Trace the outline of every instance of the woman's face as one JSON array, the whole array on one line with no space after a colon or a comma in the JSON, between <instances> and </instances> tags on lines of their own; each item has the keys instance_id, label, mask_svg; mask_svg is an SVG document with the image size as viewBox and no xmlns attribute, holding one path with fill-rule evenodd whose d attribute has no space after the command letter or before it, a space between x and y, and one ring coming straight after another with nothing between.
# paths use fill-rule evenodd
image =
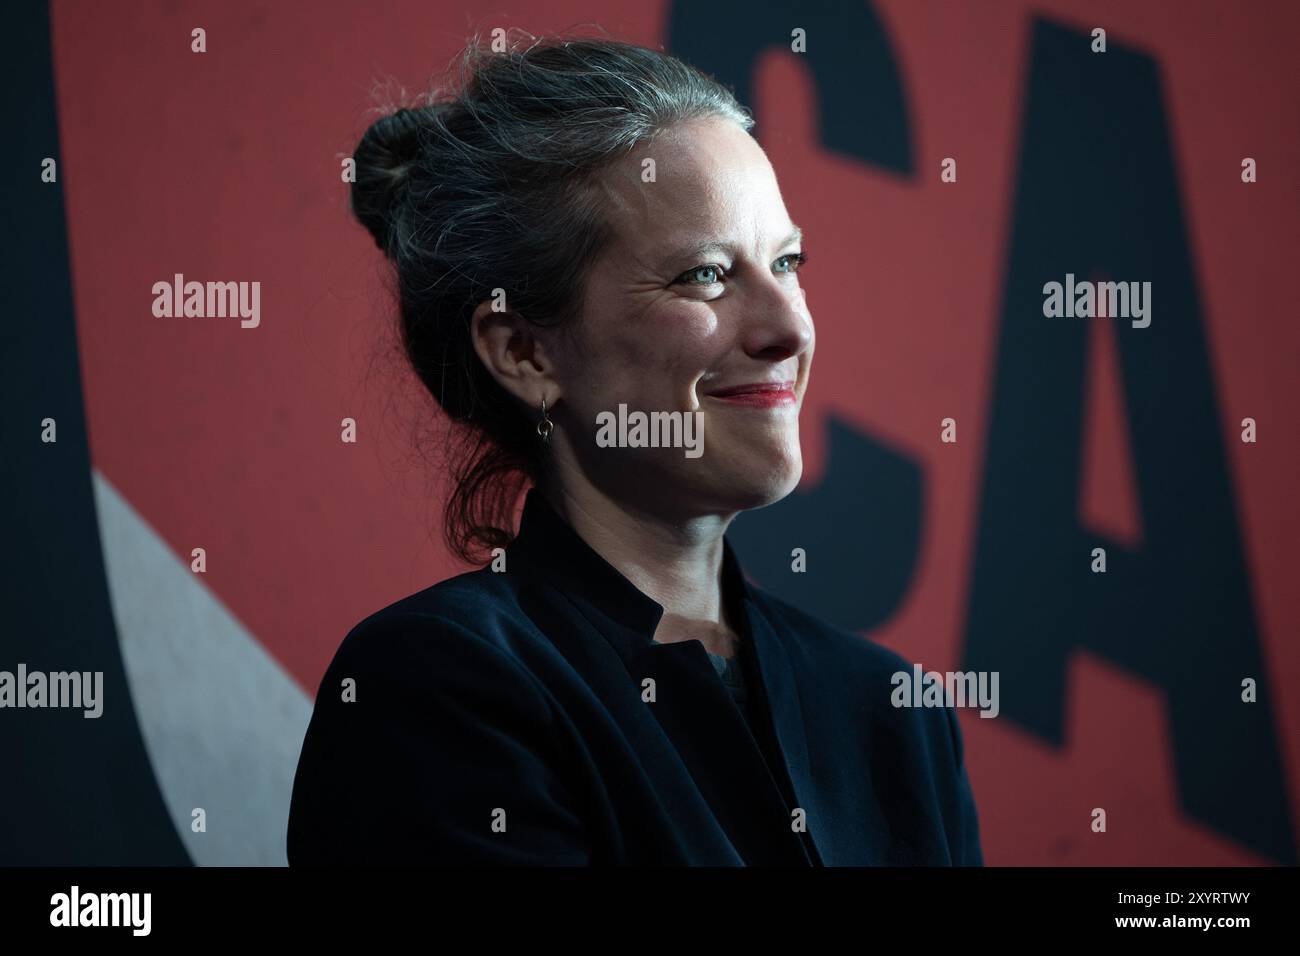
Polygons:
<instances>
[{"instance_id":1,"label":"woman's face","mask_svg":"<svg viewBox=\"0 0 1300 956\"><path fill-rule=\"evenodd\" d=\"M583 315L554 344L561 400L552 417L586 478L602 491L634 509L681 515L721 514L774 503L796 487L802 470L798 420L814 350L813 324L798 277L801 239L787 212L772 167L757 141L729 120L709 119L680 124L633 152L607 171L601 188L616 236L588 274ZM694 447L619 447L620 417L634 425L631 413L677 412L684 427L692 414L694 430L673 433Z\"/></svg>"}]
</instances>

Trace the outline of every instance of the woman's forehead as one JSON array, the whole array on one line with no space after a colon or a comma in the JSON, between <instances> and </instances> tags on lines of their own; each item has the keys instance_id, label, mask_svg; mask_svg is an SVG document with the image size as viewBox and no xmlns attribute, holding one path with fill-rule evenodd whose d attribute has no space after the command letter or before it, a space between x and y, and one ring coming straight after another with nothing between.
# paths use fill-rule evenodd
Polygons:
<instances>
[{"instance_id":1,"label":"woman's forehead","mask_svg":"<svg viewBox=\"0 0 1300 956\"><path fill-rule=\"evenodd\" d=\"M777 232L790 228L773 170L762 150L743 130L724 120L655 140L627 155L603 182L613 216L623 239L637 245L672 238L687 243L729 238L739 229L750 234L769 222Z\"/></svg>"}]
</instances>

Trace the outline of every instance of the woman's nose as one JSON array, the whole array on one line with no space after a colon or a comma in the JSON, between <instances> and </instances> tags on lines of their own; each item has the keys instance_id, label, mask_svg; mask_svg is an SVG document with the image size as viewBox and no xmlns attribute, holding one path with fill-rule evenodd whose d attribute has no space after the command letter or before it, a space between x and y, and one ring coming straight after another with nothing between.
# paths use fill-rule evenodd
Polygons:
<instances>
[{"instance_id":1,"label":"woman's nose","mask_svg":"<svg viewBox=\"0 0 1300 956\"><path fill-rule=\"evenodd\" d=\"M803 289L796 287L784 286L775 278L764 284L752 303L746 305L747 327L744 332L744 347L752 357L779 360L799 355L809 348L813 339L812 319L807 309Z\"/></svg>"}]
</instances>

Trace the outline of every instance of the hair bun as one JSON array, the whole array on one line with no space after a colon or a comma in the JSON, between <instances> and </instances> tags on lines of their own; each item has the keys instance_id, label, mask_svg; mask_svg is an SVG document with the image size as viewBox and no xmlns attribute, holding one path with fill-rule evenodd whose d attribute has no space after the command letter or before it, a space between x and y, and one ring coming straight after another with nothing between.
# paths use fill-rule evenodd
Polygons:
<instances>
[{"instance_id":1,"label":"hair bun","mask_svg":"<svg viewBox=\"0 0 1300 956\"><path fill-rule=\"evenodd\" d=\"M355 179L351 190L352 212L368 229L380 249L387 252L393 227L409 176L409 169L421 152L420 132L427 124L427 112L422 109L402 108L375 121L364 134L354 153Z\"/></svg>"}]
</instances>

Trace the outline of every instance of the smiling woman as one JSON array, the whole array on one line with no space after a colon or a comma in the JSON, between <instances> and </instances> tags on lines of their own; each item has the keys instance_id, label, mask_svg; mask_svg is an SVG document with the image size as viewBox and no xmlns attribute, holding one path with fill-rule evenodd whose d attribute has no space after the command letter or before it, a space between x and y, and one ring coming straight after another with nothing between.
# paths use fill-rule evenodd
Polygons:
<instances>
[{"instance_id":1,"label":"smiling woman","mask_svg":"<svg viewBox=\"0 0 1300 956\"><path fill-rule=\"evenodd\" d=\"M820 622L749 584L724 533L739 512L775 503L796 488L803 470L798 427L816 339L798 273L806 258L768 158L750 132L754 121L725 87L668 54L603 38L543 40L513 33L504 52L471 42L447 88L375 122L357 146L353 209L396 269L403 340L415 372L459 429L444 529L451 549L482 568L439 583L372 614L349 632L323 678L297 770L288 833L289 862L608 864L981 864L976 813L952 710L891 707L891 675L910 666L896 653ZM684 455L666 443L601 441L599 422L628 407L660 421L693 420L710 436L700 455ZM517 535L512 519L527 488Z\"/></svg>"}]
</instances>

